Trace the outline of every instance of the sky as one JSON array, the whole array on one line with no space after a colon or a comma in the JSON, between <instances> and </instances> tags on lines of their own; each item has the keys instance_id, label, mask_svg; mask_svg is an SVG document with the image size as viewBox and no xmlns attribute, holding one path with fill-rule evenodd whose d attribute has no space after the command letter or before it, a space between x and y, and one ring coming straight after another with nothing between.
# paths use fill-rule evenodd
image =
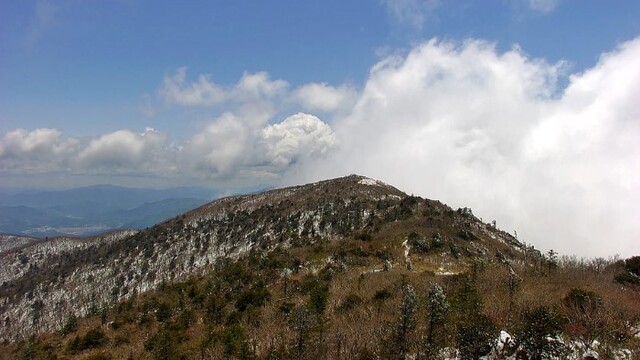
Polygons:
<instances>
[{"instance_id":1,"label":"sky","mask_svg":"<svg viewBox=\"0 0 640 360\"><path fill-rule=\"evenodd\" d=\"M416 0L344 1L270 1L32 0L18 1L0 0L0 188L66 188L96 184L110 184L140 187L204 186L230 192L305 183L356 173L385 181L408 193L442 201L453 207L471 207L475 214L543 250L593 257L638 256L640 183L640 5L637 1L517 0L473 1Z\"/></svg>"}]
</instances>

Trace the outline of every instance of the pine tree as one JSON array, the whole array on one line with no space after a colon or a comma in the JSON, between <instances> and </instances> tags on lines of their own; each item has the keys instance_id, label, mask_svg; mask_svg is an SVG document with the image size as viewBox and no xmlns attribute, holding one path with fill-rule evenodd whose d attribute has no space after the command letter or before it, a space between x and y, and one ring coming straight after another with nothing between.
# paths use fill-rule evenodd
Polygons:
<instances>
[{"instance_id":1,"label":"pine tree","mask_svg":"<svg viewBox=\"0 0 640 360\"><path fill-rule=\"evenodd\" d=\"M546 359L561 356L565 347L558 339L562 332L562 318L558 316L555 312L546 307L539 307L533 310L525 312L522 321L522 325L517 338L531 360L537 360Z\"/></svg>"},{"instance_id":2,"label":"pine tree","mask_svg":"<svg viewBox=\"0 0 640 360\"><path fill-rule=\"evenodd\" d=\"M429 313L428 318L428 324L426 344L425 354L427 359L434 359L440 346L439 342L436 334L440 333L445 324L447 313L449 309L449 304L443 289L438 283L432 284L427 297L427 304Z\"/></svg>"},{"instance_id":3,"label":"pine tree","mask_svg":"<svg viewBox=\"0 0 640 360\"><path fill-rule=\"evenodd\" d=\"M509 272L508 283L510 302L511 306L513 307L515 303L515 295L523 280L522 279L513 269L510 265L509 267Z\"/></svg>"},{"instance_id":4,"label":"pine tree","mask_svg":"<svg viewBox=\"0 0 640 360\"><path fill-rule=\"evenodd\" d=\"M547 253L546 258L549 274L558 266L558 261L557 252L556 252L552 249L550 249Z\"/></svg>"},{"instance_id":5,"label":"pine tree","mask_svg":"<svg viewBox=\"0 0 640 360\"><path fill-rule=\"evenodd\" d=\"M417 306L417 297L414 288L409 284L405 284L402 289L401 316L399 325L396 331L396 339L398 347L398 354L400 359L404 359L408 349L408 339L410 335L415 328L416 324Z\"/></svg>"}]
</instances>

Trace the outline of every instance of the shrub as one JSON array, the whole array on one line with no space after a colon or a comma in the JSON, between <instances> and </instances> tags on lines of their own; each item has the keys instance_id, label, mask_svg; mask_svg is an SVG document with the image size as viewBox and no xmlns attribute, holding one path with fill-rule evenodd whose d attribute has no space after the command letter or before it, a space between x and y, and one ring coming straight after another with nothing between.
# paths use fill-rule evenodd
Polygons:
<instances>
[{"instance_id":1,"label":"shrub","mask_svg":"<svg viewBox=\"0 0 640 360\"><path fill-rule=\"evenodd\" d=\"M118 346L131 343L130 342L130 337L124 334L118 334L117 336L116 334L113 340L113 346L117 347Z\"/></svg>"},{"instance_id":2,"label":"shrub","mask_svg":"<svg viewBox=\"0 0 640 360\"><path fill-rule=\"evenodd\" d=\"M247 338L244 330L239 324L234 324L226 327L222 335L222 342L225 355L230 356L234 356L241 359L246 359L250 358L249 354L249 350L247 342Z\"/></svg>"},{"instance_id":3,"label":"shrub","mask_svg":"<svg viewBox=\"0 0 640 360\"><path fill-rule=\"evenodd\" d=\"M563 345L558 339L562 331L562 319L553 311L546 307L539 307L533 310L525 312L522 320L522 324L517 336L518 341L523 347L530 359L537 360L552 358L561 356L565 350Z\"/></svg>"},{"instance_id":4,"label":"shrub","mask_svg":"<svg viewBox=\"0 0 640 360\"><path fill-rule=\"evenodd\" d=\"M496 327L490 319L485 314L478 314L466 324L458 327L457 346L460 353L460 358L465 359L478 359L490 352L495 341L495 335L497 331Z\"/></svg>"},{"instance_id":5,"label":"shrub","mask_svg":"<svg viewBox=\"0 0 640 360\"><path fill-rule=\"evenodd\" d=\"M614 277L615 281L621 284L629 286L640 286L640 256L634 256L624 261L624 267L625 271L618 274Z\"/></svg>"},{"instance_id":6,"label":"shrub","mask_svg":"<svg viewBox=\"0 0 640 360\"><path fill-rule=\"evenodd\" d=\"M219 324L223 321L225 314L224 309L226 304L224 300L220 295L216 294L212 294L205 301L205 320L209 323L215 324Z\"/></svg>"},{"instance_id":7,"label":"shrub","mask_svg":"<svg viewBox=\"0 0 640 360\"><path fill-rule=\"evenodd\" d=\"M315 318L307 307L299 306L293 309L289 315L289 325L295 336L295 342L294 344L295 352L299 355L303 353L310 338L310 334L311 330L315 324Z\"/></svg>"},{"instance_id":8,"label":"shrub","mask_svg":"<svg viewBox=\"0 0 640 360\"><path fill-rule=\"evenodd\" d=\"M63 335L66 335L76 331L78 323L77 318L74 314L71 314L67 319L63 327L62 332Z\"/></svg>"},{"instance_id":9,"label":"shrub","mask_svg":"<svg viewBox=\"0 0 640 360\"><path fill-rule=\"evenodd\" d=\"M291 312L295 306L296 305L292 302L285 301L278 306L278 310L284 314L288 314L291 313Z\"/></svg>"},{"instance_id":10,"label":"shrub","mask_svg":"<svg viewBox=\"0 0 640 360\"><path fill-rule=\"evenodd\" d=\"M172 307L167 303L163 302L158 305L158 306L156 310L156 317L157 321L161 322L165 322L171 318L173 311Z\"/></svg>"},{"instance_id":11,"label":"shrub","mask_svg":"<svg viewBox=\"0 0 640 360\"><path fill-rule=\"evenodd\" d=\"M635 256L625 260L625 269L632 274L637 275L635 276L640 276L640 256Z\"/></svg>"},{"instance_id":12,"label":"shrub","mask_svg":"<svg viewBox=\"0 0 640 360\"><path fill-rule=\"evenodd\" d=\"M85 358L85 360L111 360L113 357L109 353L102 351L92 354Z\"/></svg>"},{"instance_id":13,"label":"shrub","mask_svg":"<svg viewBox=\"0 0 640 360\"><path fill-rule=\"evenodd\" d=\"M623 285L632 286L640 286L640 277L636 276L633 274L629 272L623 272L616 275L615 274L614 280L619 283Z\"/></svg>"},{"instance_id":14,"label":"shrub","mask_svg":"<svg viewBox=\"0 0 640 360\"><path fill-rule=\"evenodd\" d=\"M386 289L382 289L376 291L373 297L373 300L380 303L392 297L392 294Z\"/></svg>"},{"instance_id":15,"label":"shrub","mask_svg":"<svg viewBox=\"0 0 640 360\"><path fill-rule=\"evenodd\" d=\"M372 234L367 231L360 231L355 234L354 237L356 240L365 241L371 241L372 239Z\"/></svg>"},{"instance_id":16,"label":"shrub","mask_svg":"<svg viewBox=\"0 0 640 360\"><path fill-rule=\"evenodd\" d=\"M175 357L179 340L175 333L163 326L159 330L157 333L144 342L144 348L145 350L153 353L156 359L170 359Z\"/></svg>"},{"instance_id":17,"label":"shrub","mask_svg":"<svg viewBox=\"0 0 640 360\"><path fill-rule=\"evenodd\" d=\"M259 286L261 285L255 287L248 290L243 291L240 295L236 302L235 306L238 311L242 312L246 311L250 307L256 308L263 306L270 298L270 294L268 290L263 286Z\"/></svg>"},{"instance_id":18,"label":"shrub","mask_svg":"<svg viewBox=\"0 0 640 360\"><path fill-rule=\"evenodd\" d=\"M101 347L107 342L107 338L104 332L100 329L96 328L88 331L85 335L81 336L76 336L72 341L68 343L67 348L68 351L73 354L84 350Z\"/></svg>"},{"instance_id":19,"label":"shrub","mask_svg":"<svg viewBox=\"0 0 640 360\"><path fill-rule=\"evenodd\" d=\"M600 296L594 292L576 288L572 288L562 301L564 305L578 314L591 314L596 313L602 308L602 300Z\"/></svg>"},{"instance_id":20,"label":"shrub","mask_svg":"<svg viewBox=\"0 0 640 360\"><path fill-rule=\"evenodd\" d=\"M326 308L329 292L328 286L324 284L319 282L312 289L310 293L310 297L307 305L309 309L313 312L317 314L322 314Z\"/></svg>"},{"instance_id":21,"label":"shrub","mask_svg":"<svg viewBox=\"0 0 640 360\"><path fill-rule=\"evenodd\" d=\"M359 296L355 294L349 294L345 299L344 298L338 307L339 312L340 311L348 311L358 306L362 303L362 298Z\"/></svg>"},{"instance_id":22,"label":"shrub","mask_svg":"<svg viewBox=\"0 0 640 360\"><path fill-rule=\"evenodd\" d=\"M408 237L408 243L416 252L421 253L428 253L432 248L431 241L427 240L415 232L411 232Z\"/></svg>"},{"instance_id":23,"label":"shrub","mask_svg":"<svg viewBox=\"0 0 640 360\"><path fill-rule=\"evenodd\" d=\"M604 334L606 324L604 320L603 311L603 302L600 296L594 292L581 289L574 288L564 297L563 302L564 307L567 314L567 320L565 328L566 332L572 337L580 341L584 348L588 350L594 340Z\"/></svg>"}]
</instances>

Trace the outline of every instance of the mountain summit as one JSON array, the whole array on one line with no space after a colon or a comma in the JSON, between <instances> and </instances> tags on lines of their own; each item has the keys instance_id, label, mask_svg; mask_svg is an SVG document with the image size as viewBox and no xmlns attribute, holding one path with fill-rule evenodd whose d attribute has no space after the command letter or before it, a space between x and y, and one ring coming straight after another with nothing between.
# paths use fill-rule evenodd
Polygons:
<instances>
[{"instance_id":1,"label":"mountain summit","mask_svg":"<svg viewBox=\"0 0 640 360\"><path fill-rule=\"evenodd\" d=\"M411 252L422 252L426 258L419 262L419 270L440 273L454 273L464 271L475 258L492 258L496 250L510 257L523 253L524 247L513 237L481 222L467 209L455 211L439 202L410 196L390 185L362 176L352 175L346 177L248 195L233 196L219 199L187 213L140 232L122 232L86 239L59 238L41 242L1 254L0 287L2 295L2 310L7 326L2 327L1 336L6 339L25 337L32 333L57 329L69 313L82 316L97 308L155 288L161 284L174 282L207 272L224 259L237 259L254 251L266 253L277 248L297 247L324 242L339 242L346 238L373 239L386 239L402 248L400 255L392 255L389 262L403 264Z\"/></svg>"},{"instance_id":2,"label":"mountain summit","mask_svg":"<svg viewBox=\"0 0 640 360\"><path fill-rule=\"evenodd\" d=\"M142 231L120 231L93 238L57 238L5 249L0 254L0 314L2 319L0 352L27 359L54 356L100 359L137 358L340 359L456 358L479 359L597 358L597 350L606 358L629 359L640 346L636 338L640 315L636 288L640 287L640 257L621 261L559 259L553 251L544 255L490 224L483 223L467 208L453 209L437 201L411 196L383 182L352 174L346 177L258 193L224 198Z\"/></svg>"}]
</instances>

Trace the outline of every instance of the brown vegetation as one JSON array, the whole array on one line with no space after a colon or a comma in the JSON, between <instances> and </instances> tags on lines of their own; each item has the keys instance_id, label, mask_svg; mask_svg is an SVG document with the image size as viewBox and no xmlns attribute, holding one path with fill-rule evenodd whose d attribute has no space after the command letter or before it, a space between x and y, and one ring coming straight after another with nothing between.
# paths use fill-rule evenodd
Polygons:
<instances>
[{"instance_id":1,"label":"brown vegetation","mask_svg":"<svg viewBox=\"0 0 640 360\"><path fill-rule=\"evenodd\" d=\"M372 240L345 239L340 242L325 242L288 249L277 249L267 254L253 253L243 260L221 262L210 274L193 278L185 282L164 285L155 291L135 297L94 315L76 320L78 324L63 332L47 334L17 343L5 344L1 352L17 358L55 358L74 357L98 359L135 358L176 359L180 358L297 359L341 359L396 358L403 353L428 355L427 348L439 349L432 357L445 348L458 348L473 359L491 350L500 328L512 333L517 341L540 347L545 354L544 341L536 332L556 330L565 339L580 342L587 348L595 338L601 343L599 350L602 358L615 358L614 351L623 347L638 353L638 343L631 326L640 322L640 294L615 282L613 277L625 268L620 262L607 262L605 266L595 267L592 262L562 261L550 271L548 267L527 263L489 261L475 263L464 274L442 276L426 271L410 271L402 266L401 238L391 239L375 236ZM427 337L433 315L427 295L434 284L440 284L446 296L447 311L443 312L436 336ZM403 324L403 287L410 285L415 290L417 305L411 324ZM392 270L371 272L366 269L382 269L382 258L388 258L396 265ZM537 317L548 319L542 330L528 326ZM514 288L510 266L522 279ZM531 352L532 359L541 356Z\"/></svg>"},{"instance_id":2,"label":"brown vegetation","mask_svg":"<svg viewBox=\"0 0 640 360\"><path fill-rule=\"evenodd\" d=\"M639 259L618 260L558 258L552 251L545 255L518 242L514 237L478 220L469 209L452 209L436 201L408 196L391 187L360 184L361 177L349 177L328 182L221 200L136 235L92 250L54 258L61 264L51 267L41 266L0 287L7 299L2 311L38 285L51 283L52 268L56 279L66 279L87 264L112 268L115 275L111 302L76 304L87 308L88 316L76 317L73 312L58 314L59 331L42 331L27 339L0 344L0 357L34 359L64 358L105 359L397 359L410 355L426 359L438 359L457 350L462 358L474 359L491 352L493 358L516 356L525 360L567 355L574 345L573 355L596 349L602 359L619 357L621 348L639 358L640 293L636 283ZM214 262L196 269L197 260L220 250L214 246L247 249L217 256ZM149 277L167 279L151 291L137 294L134 285ZM36 321L49 304L41 300L24 312ZM513 335L513 344L496 347L501 329ZM181 266L182 274L166 275ZM96 284L92 291L109 288ZM156 259L174 257L164 264ZM142 268L126 268L142 263ZM563 341L548 340L557 336Z\"/></svg>"}]
</instances>

